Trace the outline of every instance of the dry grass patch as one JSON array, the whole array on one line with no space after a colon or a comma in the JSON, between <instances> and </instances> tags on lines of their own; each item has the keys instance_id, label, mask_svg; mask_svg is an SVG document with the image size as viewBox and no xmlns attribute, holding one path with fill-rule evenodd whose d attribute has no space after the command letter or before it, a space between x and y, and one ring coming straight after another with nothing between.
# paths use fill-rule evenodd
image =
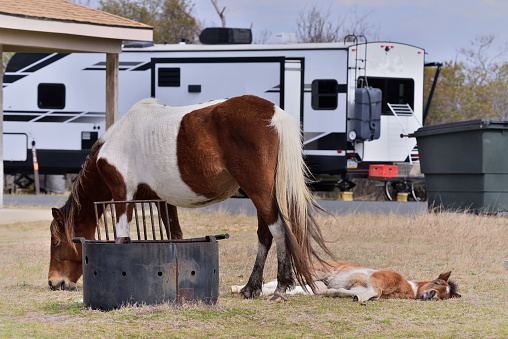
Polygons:
<instances>
[{"instance_id":1,"label":"dry grass patch","mask_svg":"<svg viewBox=\"0 0 508 339\"><path fill-rule=\"evenodd\" d=\"M230 286L245 283L249 276L257 249L256 218L243 216L231 216L221 213L203 214L185 210L180 212L182 227L186 237L198 237L228 232L231 238L220 242L220 288L221 296L217 305L211 306L196 304L125 307L108 313L87 309L74 301L82 298L82 286L78 282L78 292L51 292L47 286L50 241L48 224L39 222L14 224L0 227L0 257L0 332L2 337L161 337L269 337L274 338L297 337L488 337L497 338L508 337L508 270L503 268L503 260L508 258L508 230L506 218L478 216L463 214L424 214L411 217L402 216L352 215L319 218L320 224L331 249L338 259L373 268L396 270L408 279L423 280L432 279L445 270L453 270L452 278L459 286L462 299L434 302L424 302L412 300L384 300L368 302L365 307L346 299L333 299L316 296L295 296L285 303L270 303L263 299L243 300L229 292ZM276 257L272 248L264 276L269 280L276 278Z\"/></svg>"}]
</instances>

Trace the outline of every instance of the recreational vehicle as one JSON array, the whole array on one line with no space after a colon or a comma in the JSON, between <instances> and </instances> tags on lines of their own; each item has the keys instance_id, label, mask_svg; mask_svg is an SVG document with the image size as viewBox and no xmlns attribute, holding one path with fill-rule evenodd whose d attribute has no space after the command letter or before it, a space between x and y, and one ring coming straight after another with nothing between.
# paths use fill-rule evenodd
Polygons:
<instances>
[{"instance_id":1,"label":"recreational vehicle","mask_svg":"<svg viewBox=\"0 0 508 339\"><path fill-rule=\"evenodd\" d=\"M349 178L367 176L369 164L393 164L411 162L411 154L416 145L416 139L400 137L411 133L421 126L423 103L424 49L405 44L390 42L368 42L354 36L351 42L299 44L235 44L233 40L226 44L218 44L216 40L201 44L175 44L157 45L146 42L127 43L119 57L119 113L120 119L136 101L148 97L157 97L161 103L173 106L189 105L216 99L252 94L262 97L278 105L301 121L306 159L313 173L317 175L341 175ZM34 54L16 53L7 66L4 79L4 167L6 173L30 173L32 169L32 141L36 143L40 173L58 173L77 172L94 142L105 130L105 75L106 63L104 54Z\"/></svg>"}]
</instances>

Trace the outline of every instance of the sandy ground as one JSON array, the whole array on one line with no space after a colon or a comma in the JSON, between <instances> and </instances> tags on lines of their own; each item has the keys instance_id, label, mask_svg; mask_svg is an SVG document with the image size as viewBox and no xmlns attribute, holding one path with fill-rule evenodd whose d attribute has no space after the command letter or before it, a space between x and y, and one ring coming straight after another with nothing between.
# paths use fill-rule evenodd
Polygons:
<instances>
[{"instance_id":1,"label":"sandy ground","mask_svg":"<svg viewBox=\"0 0 508 339\"><path fill-rule=\"evenodd\" d=\"M0 225L5 225L18 222L37 221L41 220L46 221L51 221L52 219L51 209L46 207L42 208L17 208L5 207L0 209Z\"/></svg>"}]
</instances>

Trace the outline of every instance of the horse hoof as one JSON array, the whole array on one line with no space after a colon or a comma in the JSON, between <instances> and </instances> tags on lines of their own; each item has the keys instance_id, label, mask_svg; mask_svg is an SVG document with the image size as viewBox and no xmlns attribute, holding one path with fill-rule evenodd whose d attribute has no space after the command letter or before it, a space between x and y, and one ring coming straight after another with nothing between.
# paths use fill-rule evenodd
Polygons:
<instances>
[{"instance_id":1,"label":"horse hoof","mask_svg":"<svg viewBox=\"0 0 508 339\"><path fill-rule=\"evenodd\" d=\"M269 296L268 301L272 302L276 302L287 301L287 298L283 298L283 297L276 295L274 295L270 297Z\"/></svg>"},{"instance_id":2,"label":"horse hoof","mask_svg":"<svg viewBox=\"0 0 508 339\"><path fill-rule=\"evenodd\" d=\"M281 301L287 301L288 299L286 294L284 293L285 294L278 293L276 293L267 300L272 301L278 302Z\"/></svg>"},{"instance_id":3,"label":"horse hoof","mask_svg":"<svg viewBox=\"0 0 508 339\"><path fill-rule=\"evenodd\" d=\"M118 237L120 238L116 238L115 241L116 244L127 244L131 243L131 238L129 237Z\"/></svg>"},{"instance_id":4,"label":"horse hoof","mask_svg":"<svg viewBox=\"0 0 508 339\"><path fill-rule=\"evenodd\" d=\"M260 295L261 294L261 290L260 289L258 290L253 289L246 286L242 289L240 291L240 295L243 296L244 299L252 299Z\"/></svg>"}]
</instances>

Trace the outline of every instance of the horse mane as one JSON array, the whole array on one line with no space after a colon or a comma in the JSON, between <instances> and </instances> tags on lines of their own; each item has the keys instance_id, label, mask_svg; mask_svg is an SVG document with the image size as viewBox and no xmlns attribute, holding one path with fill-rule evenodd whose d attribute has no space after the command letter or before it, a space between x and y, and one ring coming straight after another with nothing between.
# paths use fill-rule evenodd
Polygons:
<instances>
[{"instance_id":1,"label":"horse mane","mask_svg":"<svg viewBox=\"0 0 508 339\"><path fill-rule=\"evenodd\" d=\"M75 217L80 211L81 207L79 191L82 186L83 188L83 182L86 177L88 167L94 156L103 144L105 140L101 138L93 144L90 154L86 158L77 177L72 186L70 195L65 204L60 209L64 216L64 227L67 240L74 247L74 251L76 248L72 240L74 237ZM56 230L53 229L53 235L56 236Z\"/></svg>"}]
</instances>

